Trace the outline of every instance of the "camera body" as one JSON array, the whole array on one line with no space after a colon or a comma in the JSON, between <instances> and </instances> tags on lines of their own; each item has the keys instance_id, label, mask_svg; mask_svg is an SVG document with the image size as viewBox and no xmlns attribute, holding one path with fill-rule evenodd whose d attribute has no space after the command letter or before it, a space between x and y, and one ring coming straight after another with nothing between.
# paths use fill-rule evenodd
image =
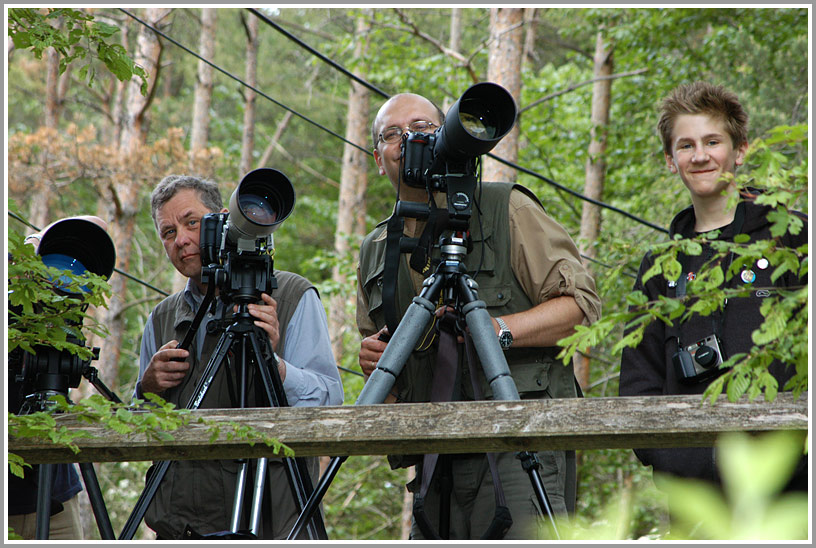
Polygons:
<instances>
[{"instance_id":1,"label":"camera body","mask_svg":"<svg viewBox=\"0 0 816 548\"><path fill-rule=\"evenodd\" d=\"M684 348L680 348L673 358L673 362L676 373L681 382L688 383L702 382L715 377L724 372L719 367L723 362L725 358L720 340L716 335L712 334Z\"/></svg>"}]
</instances>

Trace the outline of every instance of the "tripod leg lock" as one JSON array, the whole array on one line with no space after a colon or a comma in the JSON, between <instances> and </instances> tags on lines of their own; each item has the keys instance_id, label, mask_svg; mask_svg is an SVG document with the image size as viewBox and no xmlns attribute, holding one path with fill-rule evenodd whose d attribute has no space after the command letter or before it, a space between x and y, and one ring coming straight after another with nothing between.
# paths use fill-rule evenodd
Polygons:
<instances>
[{"instance_id":1,"label":"tripod leg lock","mask_svg":"<svg viewBox=\"0 0 816 548\"><path fill-rule=\"evenodd\" d=\"M516 459L517 457L521 461L523 469L528 473L534 470L538 470L541 466L534 452L527 451L523 451L516 454Z\"/></svg>"}]
</instances>

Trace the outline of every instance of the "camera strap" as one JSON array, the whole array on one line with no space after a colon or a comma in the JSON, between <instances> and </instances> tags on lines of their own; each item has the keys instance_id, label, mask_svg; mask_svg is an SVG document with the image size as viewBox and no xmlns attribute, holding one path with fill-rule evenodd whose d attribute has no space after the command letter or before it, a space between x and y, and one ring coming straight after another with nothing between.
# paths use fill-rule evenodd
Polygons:
<instances>
[{"instance_id":1,"label":"camera strap","mask_svg":"<svg viewBox=\"0 0 816 548\"><path fill-rule=\"evenodd\" d=\"M385 259L383 275L383 282L382 295L384 318L390 334L395 333L400 321L396 306L396 292L400 258L401 253L400 242L403 236L404 218L395 213L387 220L387 229Z\"/></svg>"},{"instance_id":2,"label":"camera strap","mask_svg":"<svg viewBox=\"0 0 816 548\"><path fill-rule=\"evenodd\" d=\"M457 361L459 349L456 336L462 335L465 339L466 354L475 400L483 399L475 367L476 355L471 336L458 326L456 313L448 311L439 323L440 334L439 351L432 384L431 401L451 401L458 398L456 393L458 385L457 370ZM480 539L503 539L512 524L512 518L506 502L496 460L496 453L487 453L486 456L493 481L495 500L495 510L493 520ZM420 492L415 496L413 514L418 527L426 539L443 539L439 532L434 529L425 511L425 500L439 460L439 454L428 454L423 457L421 485ZM444 457L441 463L439 508L447 510L439 513L449 517L451 480L450 475L450 457ZM444 529L447 524L440 515L440 528ZM448 538L448 531L442 531Z\"/></svg>"},{"instance_id":3,"label":"camera strap","mask_svg":"<svg viewBox=\"0 0 816 548\"><path fill-rule=\"evenodd\" d=\"M395 213L387 220L386 231L386 245L382 294L385 321L390 334L396 332L400 319L397 308L396 299L400 262L405 240L411 240L404 235L404 217ZM427 222L421 235L413 249L408 249L411 253L409 264L412 269L426 277L436 269L441 259L432 257L433 244L447 225L447 216L440 213L446 213L445 209L439 208L431 200Z\"/></svg>"},{"instance_id":4,"label":"camera strap","mask_svg":"<svg viewBox=\"0 0 816 548\"><path fill-rule=\"evenodd\" d=\"M429 211L429 215L423 231L419 238L418 244L412 252L409 263L412 269L426 277L438 266L440 259L432 257L433 245L447 226L447 210L437 207L433 200L431 200ZM446 213L446 215L440 215L440 211Z\"/></svg>"}]
</instances>

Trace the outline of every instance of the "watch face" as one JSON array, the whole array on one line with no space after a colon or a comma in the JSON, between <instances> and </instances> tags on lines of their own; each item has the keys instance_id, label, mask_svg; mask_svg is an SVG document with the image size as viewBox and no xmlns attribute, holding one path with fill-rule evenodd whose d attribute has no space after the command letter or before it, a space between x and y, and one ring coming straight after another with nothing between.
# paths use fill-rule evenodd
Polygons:
<instances>
[{"instance_id":1,"label":"watch face","mask_svg":"<svg viewBox=\"0 0 816 548\"><path fill-rule=\"evenodd\" d=\"M499 336L499 340L501 347L505 349L510 347L513 341L512 334L508 331L502 331Z\"/></svg>"}]
</instances>

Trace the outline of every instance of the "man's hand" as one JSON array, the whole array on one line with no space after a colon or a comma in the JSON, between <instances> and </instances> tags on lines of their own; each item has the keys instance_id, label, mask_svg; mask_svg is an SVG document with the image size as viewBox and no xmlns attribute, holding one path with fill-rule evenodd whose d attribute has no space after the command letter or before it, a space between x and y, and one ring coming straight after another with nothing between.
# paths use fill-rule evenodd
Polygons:
<instances>
[{"instance_id":1,"label":"man's hand","mask_svg":"<svg viewBox=\"0 0 816 548\"><path fill-rule=\"evenodd\" d=\"M388 327L383 327L380 331L368 337L364 338L361 342L361 347L359 355L359 363L362 371L366 379L371 375L387 345L386 341L380 340L380 336L384 334L388 335Z\"/></svg>"},{"instance_id":2,"label":"man's hand","mask_svg":"<svg viewBox=\"0 0 816 548\"><path fill-rule=\"evenodd\" d=\"M178 341L171 340L160 348L152 357L148 366L141 380L141 393L152 393L159 394L180 384L186 375L190 367L189 362L174 361L173 358L186 359L189 355L189 351L182 349L177 349Z\"/></svg>"},{"instance_id":3,"label":"man's hand","mask_svg":"<svg viewBox=\"0 0 816 548\"><path fill-rule=\"evenodd\" d=\"M272 349L276 352L280 338L279 329L279 323L277 315L277 303L272 297L265 293L261 294L263 304L248 304L248 313L255 318L254 324L264 330L268 334Z\"/></svg>"},{"instance_id":4,"label":"man's hand","mask_svg":"<svg viewBox=\"0 0 816 548\"><path fill-rule=\"evenodd\" d=\"M262 304L249 304L247 308L250 315L257 319L253 324L262 328L268 335L273 352L277 352L277 349L280 338L280 328L277 313L277 303L269 294L261 293ZM286 366L284 361L278 357L278 369L281 381L285 380L286 374Z\"/></svg>"}]
</instances>

